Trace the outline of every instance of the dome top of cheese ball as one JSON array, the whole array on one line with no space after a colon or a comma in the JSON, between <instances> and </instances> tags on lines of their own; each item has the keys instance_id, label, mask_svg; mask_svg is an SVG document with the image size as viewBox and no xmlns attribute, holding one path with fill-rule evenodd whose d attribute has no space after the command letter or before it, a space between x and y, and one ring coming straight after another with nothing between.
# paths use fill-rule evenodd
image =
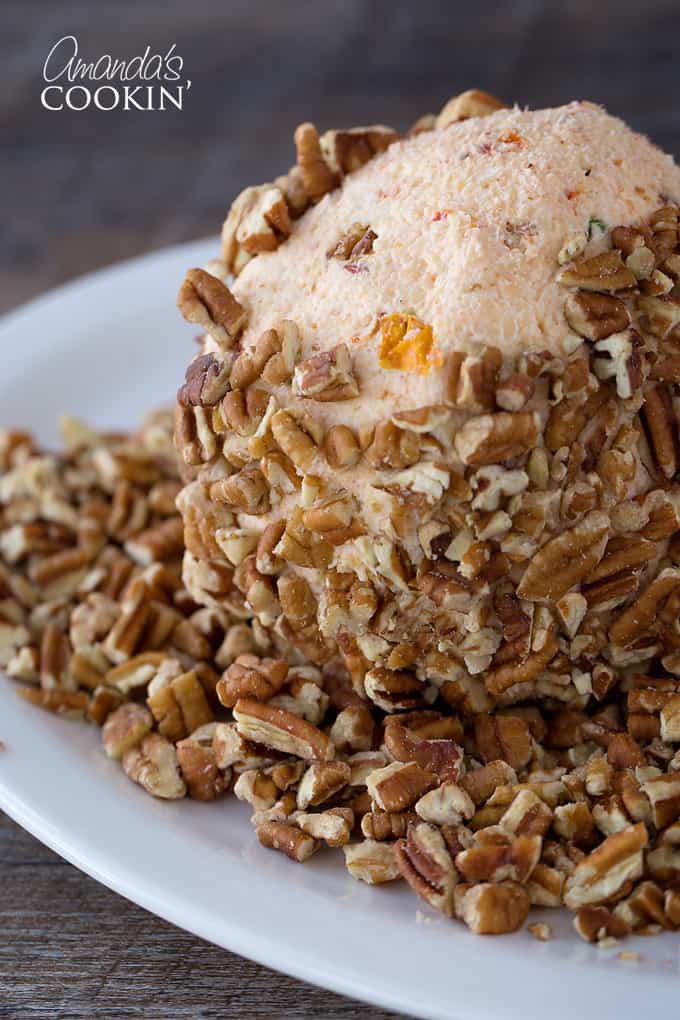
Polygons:
<instances>
[{"instance_id":1,"label":"dome top of cheese ball","mask_svg":"<svg viewBox=\"0 0 680 1020\"><path fill-rule=\"evenodd\" d=\"M400 402L406 390L412 407L436 398L437 367L448 353L480 343L496 346L509 357L528 349L558 351L568 330L564 318L564 289L556 281L558 254L569 236L591 234L590 252L597 252L598 237L616 225L638 222L659 206L680 199L680 170L669 156L593 103L575 102L563 107L536 111L508 109L401 140L352 175L295 223L292 236L276 252L262 253L245 267L233 289L248 311L247 347L266 329L292 318L301 330L304 357L343 342L351 344L359 374L370 382L368 397ZM396 313L409 313L432 330L434 354L420 370L408 361L380 365L380 318ZM351 261L327 256L351 231L369 227L375 235L370 254Z\"/></svg>"}]
</instances>

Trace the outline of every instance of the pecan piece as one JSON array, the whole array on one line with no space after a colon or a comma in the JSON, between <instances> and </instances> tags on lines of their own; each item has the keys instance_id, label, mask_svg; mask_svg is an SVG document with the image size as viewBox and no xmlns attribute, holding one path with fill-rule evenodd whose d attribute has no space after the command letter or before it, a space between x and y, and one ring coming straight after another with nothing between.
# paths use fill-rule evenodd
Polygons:
<instances>
[{"instance_id":1,"label":"pecan piece","mask_svg":"<svg viewBox=\"0 0 680 1020\"><path fill-rule=\"evenodd\" d=\"M475 117L484 117L500 109L505 108L506 104L487 92L473 88L449 99L436 118L434 126L438 129L442 129L452 124Z\"/></svg>"},{"instance_id":2,"label":"pecan piece","mask_svg":"<svg viewBox=\"0 0 680 1020\"><path fill-rule=\"evenodd\" d=\"M149 692L147 703L162 735L172 740L182 739L201 726L213 721L214 716L195 668L170 678L158 676L149 684Z\"/></svg>"},{"instance_id":3,"label":"pecan piece","mask_svg":"<svg viewBox=\"0 0 680 1020\"><path fill-rule=\"evenodd\" d=\"M344 425L333 425L326 433L324 440L324 452L330 468L339 469L354 466L358 461L361 455L361 448L355 435L349 427Z\"/></svg>"},{"instance_id":4,"label":"pecan piece","mask_svg":"<svg viewBox=\"0 0 680 1020\"><path fill-rule=\"evenodd\" d=\"M282 852L292 860L301 863L307 860L319 847L318 842L295 826L277 821L266 821L256 827L256 836L262 846Z\"/></svg>"},{"instance_id":5,"label":"pecan piece","mask_svg":"<svg viewBox=\"0 0 680 1020\"><path fill-rule=\"evenodd\" d=\"M438 775L441 780L450 780L454 782L459 778L463 767L463 750L453 739L430 739L419 736L396 719L388 717L385 728L385 745L395 760L403 762L415 762L423 768Z\"/></svg>"},{"instance_id":6,"label":"pecan piece","mask_svg":"<svg viewBox=\"0 0 680 1020\"><path fill-rule=\"evenodd\" d=\"M633 272L624 265L620 251L613 249L584 260L572 263L566 266L558 273L557 281L563 285L577 287L584 291L606 292L614 292L636 286L637 280Z\"/></svg>"},{"instance_id":7,"label":"pecan piece","mask_svg":"<svg viewBox=\"0 0 680 1020\"><path fill-rule=\"evenodd\" d=\"M324 156L317 129L312 123L306 122L298 126L295 131L294 137L297 153L297 163L301 173L303 185L312 202L317 202L326 194L339 186L340 180L340 175L330 167Z\"/></svg>"},{"instance_id":8,"label":"pecan piece","mask_svg":"<svg viewBox=\"0 0 680 1020\"><path fill-rule=\"evenodd\" d=\"M519 884L512 882L496 883L483 883L469 888L463 897L460 909L460 915L471 931L477 934L502 934L518 930L526 920L530 907L530 900L527 891Z\"/></svg>"},{"instance_id":9,"label":"pecan piece","mask_svg":"<svg viewBox=\"0 0 680 1020\"><path fill-rule=\"evenodd\" d=\"M565 316L570 327L578 334L593 342L601 340L626 329L630 322L630 315L623 301L613 296L594 292L577 292L568 295L565 304Z\"/></svg>"},{"instance_id":10,"label":"pecan piece","mask_svg":"<svg viewBox=\"0 0 680 1020\"><path fill-rule=\"evenodd\" d=\"M353 878L371 885L381 884L399 879L401 873L395 857L395 851L393 845L369 839L343 847L347 869Z\"/></svg>"},{"instance_id":11,"label":"pecan piece","mask_svg":"<svg viewBox=\"0 0 680 1020\"><path fill-rule=\"evenodd\" d=\"M499 412L473 418L467 421L455 436L455 446L460 459L467 465L477 466L497 464L526 454L535 446L538 436L538 420L532 412Z\"/></svg>"},{"instance_id":12,"label":"pecan piece","mask_svg":"<svg viewBox=\"0 0 680 1020\"><path fill-rule=\"evenodd\" d=\"M227 787L231 773L224 774L218 766L213 745L217 724L209 723L195 731L188 737L178 742L176 746L177 760L190 797L202 801L212 801L221 795Z\"/></svg>"},{"instance_id":13,"label":"pecan piece","mask_svg":"<svg viewBox=\"0 0 680 1020\"><path fill-rule=\"evenodd\" d=\"M288 711L247 699L241 699L235 705L233 711L239 733L246 739L300 758L325 760L334 757L334 748L328 737L315 726Z\"/></svg>"},{"instance_id":14,"label":"pecan piece","mask_svg":"<svg viewBox=\"0 0 680 1020\"><path fill-rule=\"evenodd\" d=\"M523 883L527 882L539 861L542 847L542 839L539 835L529 836L522 835L510 839L506 842L492 843L462 850L455 858L456 867L466 881L475 883L513 881Z\"/></svg>"},{"instance_id":15,"label":"pecan piece","mask_svg":"<svg viewBox=\"0 0 680 1020\"><path fill-rule=\"evenodd\" d=\"M425 821L441 826L446 825L459 825L464 821L469 821L475 813L475 804L464 789L452 781L444 781L440 786L421 796L415 805L415 810L419 817Z\"/></svg>"},{"instance_id":16,"label":"pecan piece","mask_svg":"<svg viewBox=\"0 0 680 1020\"><path fill-rule=\"evenodd\" d=\"M371 228L359 223L354 223L339 239L336 243L329 248L326 254L327 258L333 258L351 262L355 261L361 257L373 253L373 242L377 239L377 235Z\"/></svg>"},{"instance_id":17,"label":"pecan piece","mask_svg":"<svg viewBox=\"0 0 680 1020\"><path fill-rule=\"evenodd\" d=\"M291 226L289 210L281 188L275 184L266 184L258 186L250 186L243 190L233 202L222 229L222 255L227 268L237 275L252 256L264 251L272 251L291 233Z\"/></svg>"},{"instance_id":18,"label":"pecan piece","mask_svg":"<svg viewBox=\"0 0 680 1020\"><path fill-rule=\"evenodd\" d=\"M191 362L185 373L185 382L177 394L178 402L183 405L208 407L217 403L225 394L228 388L231 369L231 360L223 355L210 353L204 355L200 355Z\"/></svg>"},{"instance_id":19,"label":"pecan piece","mask_svg":"<svg viewBox=\"0 0 680 1020\"><path fill-rule=\"evenodd\" d=\"M297 793L297 807L303 811L312 806L317 806L330 799L347 785L350 779L351 768L346 762L334 761L312 763L302 777Z\"/></svg>"},{"instance_id":20,"label":"pecan piece","mask_svg":"<svg viewBox=\"0 0 680 1020\"><path fill-rule=\"evenodd\" d=\"M249 653L238 656L225 672L217 685L216 692L221 704L232 709L240 699L244 698L256 701L267 701L281 690L286 680L288 673L288 664L283 660L260 658Z\"/></svg>"},{"instance_id":21,"label":"pecan piece","mask_svg":"<svg viewBox=\"0 0 680 1020\"><path fill-rule=\"evenodd\" d=\"M449 917L453 916L453 896L457 878L453 861L440 831L434 826L424 822L420 822L409 825L406 839L398 840L394 848L397 865L401 873L416 894L426 902Z\"/></svg>"},{"instance_id":22,"label":"pecan piece","mask_svg":"<svg viewBox=\"0 0 680 1020\"><path fill-rule=\"evenodd\" d=\"M158 733L148 733L139 744L126 751L121 759L125 774L149 793L157 798L174 800L184 797L186 793L186 786L180 774L176 752L172 744Z\"/></svg>"},{"instance_id":23,"label":"pecan piece","mask_svg":"<svg viewBox=\"0 0 680 1020\"><path fill-rule=\"evenodd\" d=\"M210 498L222 502L247 514L260 515L268 512L270 508L269 487L266 479L257 464L252 463L232 475L213 483L210 487Z\"/></svg>"},{"instance_id":24,"label":"pecan piece","mask_svg":"<svg viewBox=\"0 0 680 1020\"><path fill-rule=\"evenodd\" d=\"M605 380L612 378L616 381L617 394L622 399L629 399L642 386L643 380L642 359L641 354L642 340L634 330L630 329L623 332L610 335L607 339L599 341L595 344L596 357L593 362L593 370L598 379Z\"/></svg>"},{"instance_id":25,"label":"pecan piece","mask_svg":"<svg viewBox=\"0 0 680 1020\"><path fill-rule=\"evenodd\" d=\"M652 626L659 611L664 602L680 583L680 569L670 567L661 571L634 603L627 607L610 626L608 636L613 644L623 647L629 647L646 634Z\"/></svg>"},{"instance_id":26,"label":"pecan piece","mask_svg":"<svg viewBox=\"0 0 680 1020\"><path fill-rule=\"evenodd\" d=\"M669 387L660 383L645 388L645 401L640 412L649 435L654 456L660 470L667 479L673 478L677 469L677 423Z\"/></svg>"},{"instance_id":27,"label":"pecan piece","mask_svg":"<svg viewBox=\"0 0 680 1020\"><path fill-rule=\"evenodd\" d=\"M390 812L400 812L412 806L428 791L437 785L437 777L413 762L409 763L394 762L367 775L366 783L368 792L379 809Z\"/></svg>"},{"instance_id":28,"label":"pecan piece","mask_svg":"<svg viewBox=\"0 0 680 1020\"><path fill-rule=\"evenodd\" d=\"M90 699L87 693L83 691L76 691L55 687L47 689L40 689L30 686L19 686L16 693L24 700L36 706L55 713L67 716L80 717L88 710Z\"/></svg>"},{"instance_id":29,"label":"pecan piece","mask_svg":"<svg viewBox=\"0 0 680 1020\"><path fill-rule=\"evenodd\" d=\"M373 703L387 712L412 709L422 705L424 686L414 673L403 670L392 670L381 668L375 668L366 673L364 679L364 686L366 694Z\"/></svg>"},{"instance_id":30,"label":"pecan piece","mask_svg":"<svg viewBox=\"0 0 680 1020\"><path fill-rule=\"evenodd\" d=\"M290 816L290 820L296 824L301 830L315 839L323 841L332 848L343 847L349 842L354 822L354 812L348 806L328 809L319 813L307 813L303 811L296 811Z\"/></svg>"},{"instance_id":31,"label":"pecan piece","mask_svg":"<svg viewBox=\"0 0 680 1020\"><path fill-rule=\"evenodd\" d=\"M351 400L359 395L359 387L353 371L351 354L346 344L338 344L333 348L316 355L299 364L294 371L293 388L297 395L323 402Z\"/></svg>"},{"instance_id":32,"label":"pecan piece","mask_svg":"<svg viewBox=\"0 0 680 1020\"><path fill-rule=\"evenodd\" d=\"M454 352L447 360L444 370L443 390L445 403L478 413L495 410L496 392L499 372L502 366L502 354L497 347L485 347L479 354L473 353Z\"/></svg>"},{"instance_id":33,"label":"pecan piece","mask_svg":"<svg viewBox=\"0 0 680 1020\"><path fill-rule=\"evenodd\" d=\"M246 312L223 282L201 269L195 268L188 271L179 292L177 302L179 308L185 320L203 327L223 348L231 347L245 327Z\"/></svg>"},{"instance_id":34,"label":"pecan piece","mask_svg":"<svg viewBox=\"0 0 680 1020\"><path fill-rule=\"evenodd\" d=\"M643 866L643 849L647 843L648 836L645 824L639 823L606 838L602 844L581 862L567 880L564 897L565 904L569 909L576 910L583 906L604 903L612 899L628 882L641 877Z\"/></svg>"},{"instance_id":35,"label":"pecan piece","mask_svg":"<svg viewBox=\"0 0 680 1020\"><path fill-rule=\"evenodd\" d=\"M581 938L590 943L598 942L610 938L618 939L630 933L630 926L604 906L583 906L576 913L573 923L575 929Z\"/></svg>"},{"instance_id":36,"label":"pecan piece","mask_svg":"<svg viewBox=\"0 0 680 1020\"><path fill-rule=\"evenodd\" d=\"M510 715L497 715L481 714L475 717L474 724L475 741L479 752L486 763L499 760L506 761L513 769L521 769L528 763L532 752L531 734L527 722L523 719Z\"/></svg>"},{"instance_id":37,"label":"pecan piece","mask_svg":"<svg viewBox=\"0 0 680 1020\"><path fill-rule=\"evenodd\" d=\"M121 759L128 750L138 744L145 735L149 733L153 725L153 718L150 712L144 707L130 701L114 711L108 718L102 729L102 736L104 748L107 755L115 759Z\"/></svg>"},{"instance_id":38,"label":"pecan piece","mask_svg":"<svg viewBox=\"0 0 680 1020\"><path fill-rule=\"evenodd\" d=\"M601 511L592 511L578 524L547 542L534 556L527 568L517 589L518 596L531 601L548 600L555 601L594 570L604 554L609 533L609 517Z\"/></svg>"}]
</instances>

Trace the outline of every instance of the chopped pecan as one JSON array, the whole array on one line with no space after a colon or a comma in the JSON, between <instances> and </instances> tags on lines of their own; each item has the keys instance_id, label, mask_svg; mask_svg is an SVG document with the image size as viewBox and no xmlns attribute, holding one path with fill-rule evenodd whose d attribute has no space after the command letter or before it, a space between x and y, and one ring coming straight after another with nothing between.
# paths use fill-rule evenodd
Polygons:
<instances>
[{"instance_id":1,"label":"chopped pecan","mask_svg":"<svg viewBox=\"0 0 680 1020\"><path fill-rule=\"evenodd\" d=\"M648 835L644 824L639 823L606 838L603 843L581 862L567 879L564 897L565 904L574 911L583 906L604 903L613 899L630 880L639 878L642 874L643 862L642 850L647 843Z\"/></svg>"},{"instance_id":2,"label":"chopped pecan","mask_svg":"<svg viewBox=\"0 0 680 1020\"><path fill-rule=\"evenodd\" d=\"M663 604L680 582L680 570L673 568L666 568L660 572L639 597L619 615L609 628L609 637L613 644L623 647L629 647L641 638L651 627Z\"/></svg>"},{"instance_id":3,"label":"chopped pecan","mask_svg":"<svg viewBox=\"0 0 680 1020\"><path fill-rule=\"evenodd\" d=\"M624 265L620 251L613 249L601 254L567 265L558 273L557 281L565 286L572 286L587 291L603 292L607 293L620 291L635 286L637 281L633 272Z\"/></svg>"},{"instance_id":4,"label":"chopped pecan","mask_svg":"<svg viewBox=\"0 0 680 1020\"><path fill-rule=\"evenodd\" d=\"M519 792L510 805L500 818L499 823L501 829L516 836L523 835L532 835L544 836L550 827L554 817L552 809L539 797L529 789L524 789Z\"/></svg>"},{"instance_id":5,"label":"chopped pecan","mask_svg":"<svg viewBox=\"0 0 680 1020\"><path fill-rule=\"evenodd\" d=\"M433 907L451 918L453 914L453 896L457 878L454 864L441 832L434 826L424 822L418 822L410 825L408 829L406 839L398 840L393 848L398 868L415 893Z\"/></svg>"},{"instance_id":6,"label":"chopped pecan","mask_svg":"<svg viewBox=\"0 0 680 1020\"><path fill-rule=\"evenodd\" d=\"M295 826L276 821L266 821L256 827L256 835L262 846L282 852L292 860L301 863L307 860L319 847L318 842Z\"/></svg>"},{"instance_id":7,"label":"chopped pecan","mask_svg":"<svg viewBox=\"0 0 680 1020\"><path fill-rule=\"evenodd\" d=\"M530 451L536 443L538 436L538 420L532 412L500 412L469 419L456 434L455 439L456 450L464 464L476 466L497 464L523 455Z\"/></svg>"},{"instance_id":8,"label":"chopped pecan","mask_svg":"<svg viewBox=\"0 0 680 1020\"><path fill-rule=\"evenodd\" d=\"M257 465L253 462L231 476L212 483L210 490L210 497L214 500L220 501L245 513L257 515L267 513L270 507L269 494L269 487L265 478Z\"/></svg>"},{"instance_id":9,"label":"chopped pecan","mask_svg":"<svg viewBox=\"0 0 680 1020\"><path fill-rule=\"evenodd\" d=\"M202 801L212 801L221 795L228 786L230 773L224 774L217 764L213 743L217 724L209 723L195 731L187 738L178 742L176 748L178 763L190 797Z\"/></svg>"},{"instance_id":10,"label":"chopped pecan","mask_svg":"<svg viewBox=\"0 0 680 1020\"><path fill-rule=\"evenodd\" d=\"M320 141L321 147L328 163L343 175L351 173L362 166L376 155L382 152L401 136L392 129L382 125L374 125L367 127L359 127L346 130L333 130L325 132Z\"/></svg>"},{"instance_id":11,"label":"chopped pecan","mask_svg":"<svg viewBox=\"0 0 680 1020\"><path fill-rule=\"evenodd\" d=\"M338 187L340 180L340 175L330 167L323 154L318 133L314 125L307 121L296 128L294 137L297 153L297 163L301 173L303 185L312 202L318 202L324 195Z\"/></svg>"},{"instance_id":12,"label":"chopped pecan","mask_svg":"<svg viewBox=\"0 0 680 1020\"><path fill-rule=\"evenodd\" d=\"M82 717L89 707L90 699L86 692L70 690L56 687L41 690L31 686L20 686L16 688L19 696L24 700L36 706L61 715L76 717Z\"/></svg>"},{"instance_id":13,"label":"chopped pecan","mask_svg":"<svg viewBox=\"0 0 680 1020\"><path fill-rule=\"evenodd\" d=\"M484 117L505 107L504 103L490 94L478 89L471 89L453 97L447 102L438 115L435 122L436 129L442 129L452 124L475 117Z\"/></svg>"},{"instance_id":14,"label":"chopped pecan","mask_svg":"<svg viewBox=\"0 0 680 1020\"><path fill-rule=\"evenodd\" d=\"M373 703L388 712L415 708L422 704L424 686L414 673L403 670L392 670L381 668L375 668L366 673L364 679L364 686L366 694Z\"/></svg>"},{"instance_id":15,"label":"chopped pecan","mask_svg":"<svg viewBox=\"0 0 680 1020\"><path fill-rule=\"evenodd\" d=\"M390 844L369 839L343 847L347 869L353 878L371 885L380 884L398 879L401 873L396 860L394 847Z\"/></svg>"},{"instance_id":16,"label":"chopped pecan","mask_svg":"<svg viewBox=\"0 0 680 1020\"><path fill-rule=\"evenodd\" d=\"M498 348L485 346L480 353L472 353L454 352L447 360L444 370L443 390L445 403L473 412L493 411L495 407L498 377L502 364L502 354Z\"/></svg>"},{"instance_id":17,"label":"chopped pecan","mask_svg":"<svg viewBox=\"0 0 680 1020\"><path fill-rule=\"evenodd\" d=\"M239 733L247 739L271 748L305 759L316 759L325 760L334 757L334 748L328 737L315 726L288 711L246 699L241 699L235 705L233 711Z\"/></svg>"},{"instance_id":18,"label":"chopped pecan","mask_svg":"<svg viewBox=\"0 0 680 1020\"><path fill-rule=\"evenodd\" d=\"M349 400L359 396L359 387L354 373L350 351L346 344L339 344L333 348L316 355L301 363L296 367L293 382L294 391L300 396L324 402Z\"/></svg>"},{"instance_id":19,"label":"chopped pecan","mask_svg":"<svg viewBox=\"0 0 680 1020\"><path fill-rule=\"evenodd\" d=\"M326 254L328 258L333 258L353 262L361 257L373 253L373 242L377 239L377 235L371 228L360 223L354 223L339 239L336 243L329 248Z\"/></svg>"},{"instance_id":20,"label":"chopped pecan","mask_svg":"<svg viewBox=\"0 0 680 1020\"><path fill-rule=\"evenodd\" d=\"M594 570L604 554L609 533L609 517L601 511L592 511L577 525L548 541L534 556L527 568L517 590L519 597L533 601L542 599L557 600Z\"/></svg>"},{"instance_id":21,"label":"chopped pecan","mask_svg":"<svg viewBox=\"0 0 680 1020\"><path fill-rule=\"evenodd\" d=\"M673 478L677 469L677 423L670 392L667 385L657 383L646 386L644 394L645 398L641 413L645 425L648 432L655 460L662 474L667 478Z\"/></svg>"},{"instance_id":22,"label":"chopped pecan","mask_svg":"<svg viewBox=\"0 0 680 1020\"><path fill-rule=\"evenodd\" d=\"M419 820L418 816L411 810L400 812L387 812L380 810L372 810L363 815L361 822L361 830L366 838L380 841L397 839L405 837L409 823Z\"/></svg>"},{"instance_id":23,"label":"chopped pecan","mask_svg":"<svg viewBox=\"0 0 680 1020\"><path fill-rule=\"evenodd\" d=\"M183 405L208 407L217 403L225 394L228 388L232 362L229 357L222 354L209 353L197 357L192 361L186 371L185 382L178 392L177 397L179 403Z\"/></svg>"},{"instance_id":24,"label":"chopped pecan","mask_svg":"<svg viewBox=\"0 0 680 1020\"><path fill-rule=\"evenodd\" d=\"M565 316L570 327L578 334L593 342L603 340L612 334L621 332L626 329L630 322L630 315L626 306L620 299L610 295L584 291L569 294L565 303Z\"/></svg>"},{"instance_id":25,"label":"chopped pecan","mask_svg":"<svg viewBox=\"0 0 680 1020\"><path fill-rule=\"evenodd\" d=\"M527 882L539 861L543 842L540 836L521 836L510 838L505 842L491 843L487 845L473 846L458 853L455 859L456 867L466 881L475 883L513 881L523 883Z\"/></svg>"},{"instance_id":26,"label":"chopped pecan","mask_svg":"<svg viewBox=\"0 0 680 1020\"><path fill-rule=\"evenodd\" d=\"M147 702L161 734L174 741L184 738L201 726L213 721L214 717L202 685L195 669L168 678L157 675L150 685Z\"/></svg>"},{"instance_id":27,"label":"chopped pecan","mask_svg":"<svg viewBox=\"0 0 680 1020\"><path fill-rule=\"evenodd\" d=\"M498 715L480 714L474 720L475 739L479 752L486 763L502 759L515 769L523 768L531 758L532 748L529 726L525 720L511 715L502 716Z\"/></svg>"},{"instance_id":28,"label":"chopped pecan","mask_svg":"<svg viewBox=\"0 0 680 1020\"><path fill-rule=\"evenodd\" d=\"M202 269L195 268L188 271L178 294L178 307L187 321L205 328L216 341L224 348L232 347L245 326L246 312L224 283Z\"/></svg>"},{"instance_id":29,"label":"chopped pecan","mask_svg":"<svg viewBox=\"0 0 680 1020\"><path fill-rule=\"evenodd\" d=\"M222 229L222 255L228 270L238 274L251 257L263 251L274 251L283 239L290 235L291 229L289 210L282 189L275 184L265 184L260 186L251 186L242 191L233 202Z\"/></svg>"},{"instance_id":30,"label":"chopped pecan","mask_svg":"<svg viewBox=\"0 0 680 1020\"><path fill-rule=\"evenodd\" d=\"M298 808L304 811L311 806L315 807L330 799L347 785L350 779L351 768L347 763L338 761L313 762L305 772L300 782L297 793L297 802Z\"/></svg>"},{"instance_id":31,"label":"chopped pecan","mask_svg":"<svg viewBox=\"0 0 680 1020\"><path fill-rule=\"evenodd\" d=\"M440 826L447 825L457 825L472 818L475 812L475 805L466 791L455 783L450 781L444 781L440 786L421 796L414 806L419 817L426 821Z\"/></svg>"},{"instance_id":32,"label":"chopped pecan","mask_svg":"<svg viewBox=\"0 0 680 1020\"><path fill-rule=\"evenodd\" d=\"M395 760L403 762L415 762L423 768L438 775L440 779L456 782L461 774L463 767L463 750L454 739L432 739L418 735L401 723L398 718L388 717L385 728L385 745Z\"/></svg>"},{"instance_id":33,"label":"chopped pecan","mask_svg":"<svg viewBox=\"0 0 680 1020\"><path fill-rule=\"evenodd\" d=\"M534 389L534 380L527 374L516 372L503 380L497 387L495 396L497 405L505 411L514 412L522 410L532 396Z\"/></svg>"},{"instance_id":34,"label":"chopped pecan","mask_svg":"<svg viewBox=\"0 0 680 1020\"><path fill-rule=\"evenodd\" d=\"M137 745L151 730L153 725L153 718L150 712L142 706L132 702L128 702L122 705L109 716L102 730L102 735L104 750L108 756L120 760L126 752Z\"/></svg>"},{"instance_id":35,"label":"chopped pecan","mask_svg":"<svg viewBox=\"0 0 680 1020\"><path fill-rule=\"evenodd\" d=\"M137 783L150 794L161 799L180 799L186 795L186 786L179 771L177 755L171 743L158 733L149 733L142 738L140 743L128 749L122 756L123 769L130 779Z\"/></svg>"},{"instance_id":36,"label":"chopped pecan","mask_svg":"<svg viewBox=\"0 0 680 1020\"><path fill-rule=\"evenodd\" d=\"M347 425L335 425L329 428L324 438L324 453L331 468L338 469L354 466L358 461L361 455L361 449L358 441L352 430Z\"/></svg>"},{"instance_id":37,"label":"chopped pecan","mask_svg":"<svg viewBox=\"0 0 680 1020\"><path fill-rule=\"evenodd\" d=\"M586 942L598 942L610 938L618 939L630 933L630 926L606 907L602 906L584 906L577 910L573 923L575 930Z\"/></svg>"},{"instance_id":38,"label":"chopped pecan","mask_svg":"<svg viewBox=\"0 0 680 1020\"><path fill-rule=\"evenodd\" d=\"M307 813L303 811L296 811L290 816L290 820L296 824L302 831L316 839L321 840L331 847L343 847L349 842L354 822L354 813L350 807L329 808L319 813Z\"/></svg>"},{"instance_id":39,"label":"chopped pecan","mask_svg":"<svg viewBox=\"0 0 680 1020\"><path fill-rule=\"evenodd\" d=\"M315 422L307 415L300 415L296 417L289 411L279 410L273 416L271 420L271 428L273 437L282 451L296 467L304 471L308 470L317 454L318 447L322 439L322 433Z\"/></svg>"},{"instance_id":40,"label":"chopped pecan","mask_svg":"<svg viewBox=\"0 0 680 1020\"><path fill-rule=\"evenodd\" d=\"M513 784L517 782L517 776L515 771L505 760L494 760L483 766L467 772L460 781L462 787L470 796L475 804L477 805L487 800L498 786Z\"/></svg>"},{"instance_id":41,"label":"chopped pecan","mask_svg":"<svg viewBox=\"0 0 680 1020\"><path fill-rule=\"evenodd\" d=\"M428 791L437 785L437 777L413 762L409 763L395 762L370 773L366 780L368 790L373 800L379 809L390 812L399 812L411 807Z\"/></svg>"},{"instance_id":42,"label":"chopped pecan","mask_svg":"<svg viewBox=\"0 0 680 1020\"><path fill-rule=\"evenodd\" d=\"M330 737L339 753L350 753L368 750L372 747L374 728L373 716L367 705L349 705L339 712L330 730Z\"/></svg>"},{"instance_id":43,"label":"chopped pecan","mask_svg":"<svg viewBox=\"0 0 680 1020\"><path fill-rule=\"evenodd\" d=\"M251 654L241 654L227 669L215 689L221 704L232 709L240 699L246 698L258 701L267 701L283 687L288 674L288 664L283 660L260 658Z\"/></svg>"},{"instance_id":44,"label":"chopped pecan","mask_svg":"<svg viewBox=\"0 0 680 1020\"><path fill-rule=\"evenodd\" d=\"M615 379L618 397L625 400L630 398L642 386L643 376L641 350L643 341L634 330L629 329L623 332L612 334L607 339L598 341L595 345L596 357L593 362L593 371L600 380Z\"/></svg>"},{"instance_id":45,"label":"chopped pecan","mask_svg":"<svg viewBox=\"0 0 680 1020\"><path fill-rule=\"evenodd\" d=\"M527 891L519 884L512 882L496 883L483 883L470 887L463 897L460 909L460 915L469 928L476 934L502 934L518 930L526 920L530 907L530 900Z\"/></svg>"}]
</instances>

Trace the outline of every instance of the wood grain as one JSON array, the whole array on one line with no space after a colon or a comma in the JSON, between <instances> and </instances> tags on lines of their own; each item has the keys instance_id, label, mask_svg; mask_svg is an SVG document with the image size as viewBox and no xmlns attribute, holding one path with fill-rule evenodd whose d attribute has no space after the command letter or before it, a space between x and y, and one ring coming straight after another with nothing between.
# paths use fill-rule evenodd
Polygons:
<instances>
[{"instance_id":1,"label":"wood grain","mask_svg":"<svg viewBox=\"0 0 680 1020\"><path fill-rule=\"evenodd\" d=\"M286 169L293 159L292 130L299 121L312 118L322 127L381 122L404 128L425 111L438 109L451 94L476 85L522 105L554 105L579 97L601 102L676 155L680 152L680 119L677 102L677 44L680 16L677 0L569 0L488 0L483 5L437 0L206 0L188 5L184 0L109 0L93 5L90 0L4 0L0 9L0 137L2 141L3 214L0 226L0 308L7 309L67 279L116 260L218 230L231 198L243 185L265 180ZM0 819L0 1014L1 1020L78 1020L82 1018L321 1018L384 1020L388 1014L315 989L212 947L139 909L83 876L6 819ZM68 32L77 34L83 55L133 55L149 44L160 51L175 41L193 83L183 111L50 113L40 107L41 66L52 43Z\"/></svg>"},{"instance_id":2,"label":"wood grain","mask_svg":"<svg viewBox=\"0 0 680 1020\"><path fill-rule=\"evenodd\" d=\"M271 1020L317 1017L346 1020L360 1016L372 1020L389 1020L397 1015L366 1006L301 983L208 944L142 910L76 870L0 814L0 1018L6 1020L88 1020L216 1020L220 1018L267 1018Z\"/></svg>"}]
</instances>

